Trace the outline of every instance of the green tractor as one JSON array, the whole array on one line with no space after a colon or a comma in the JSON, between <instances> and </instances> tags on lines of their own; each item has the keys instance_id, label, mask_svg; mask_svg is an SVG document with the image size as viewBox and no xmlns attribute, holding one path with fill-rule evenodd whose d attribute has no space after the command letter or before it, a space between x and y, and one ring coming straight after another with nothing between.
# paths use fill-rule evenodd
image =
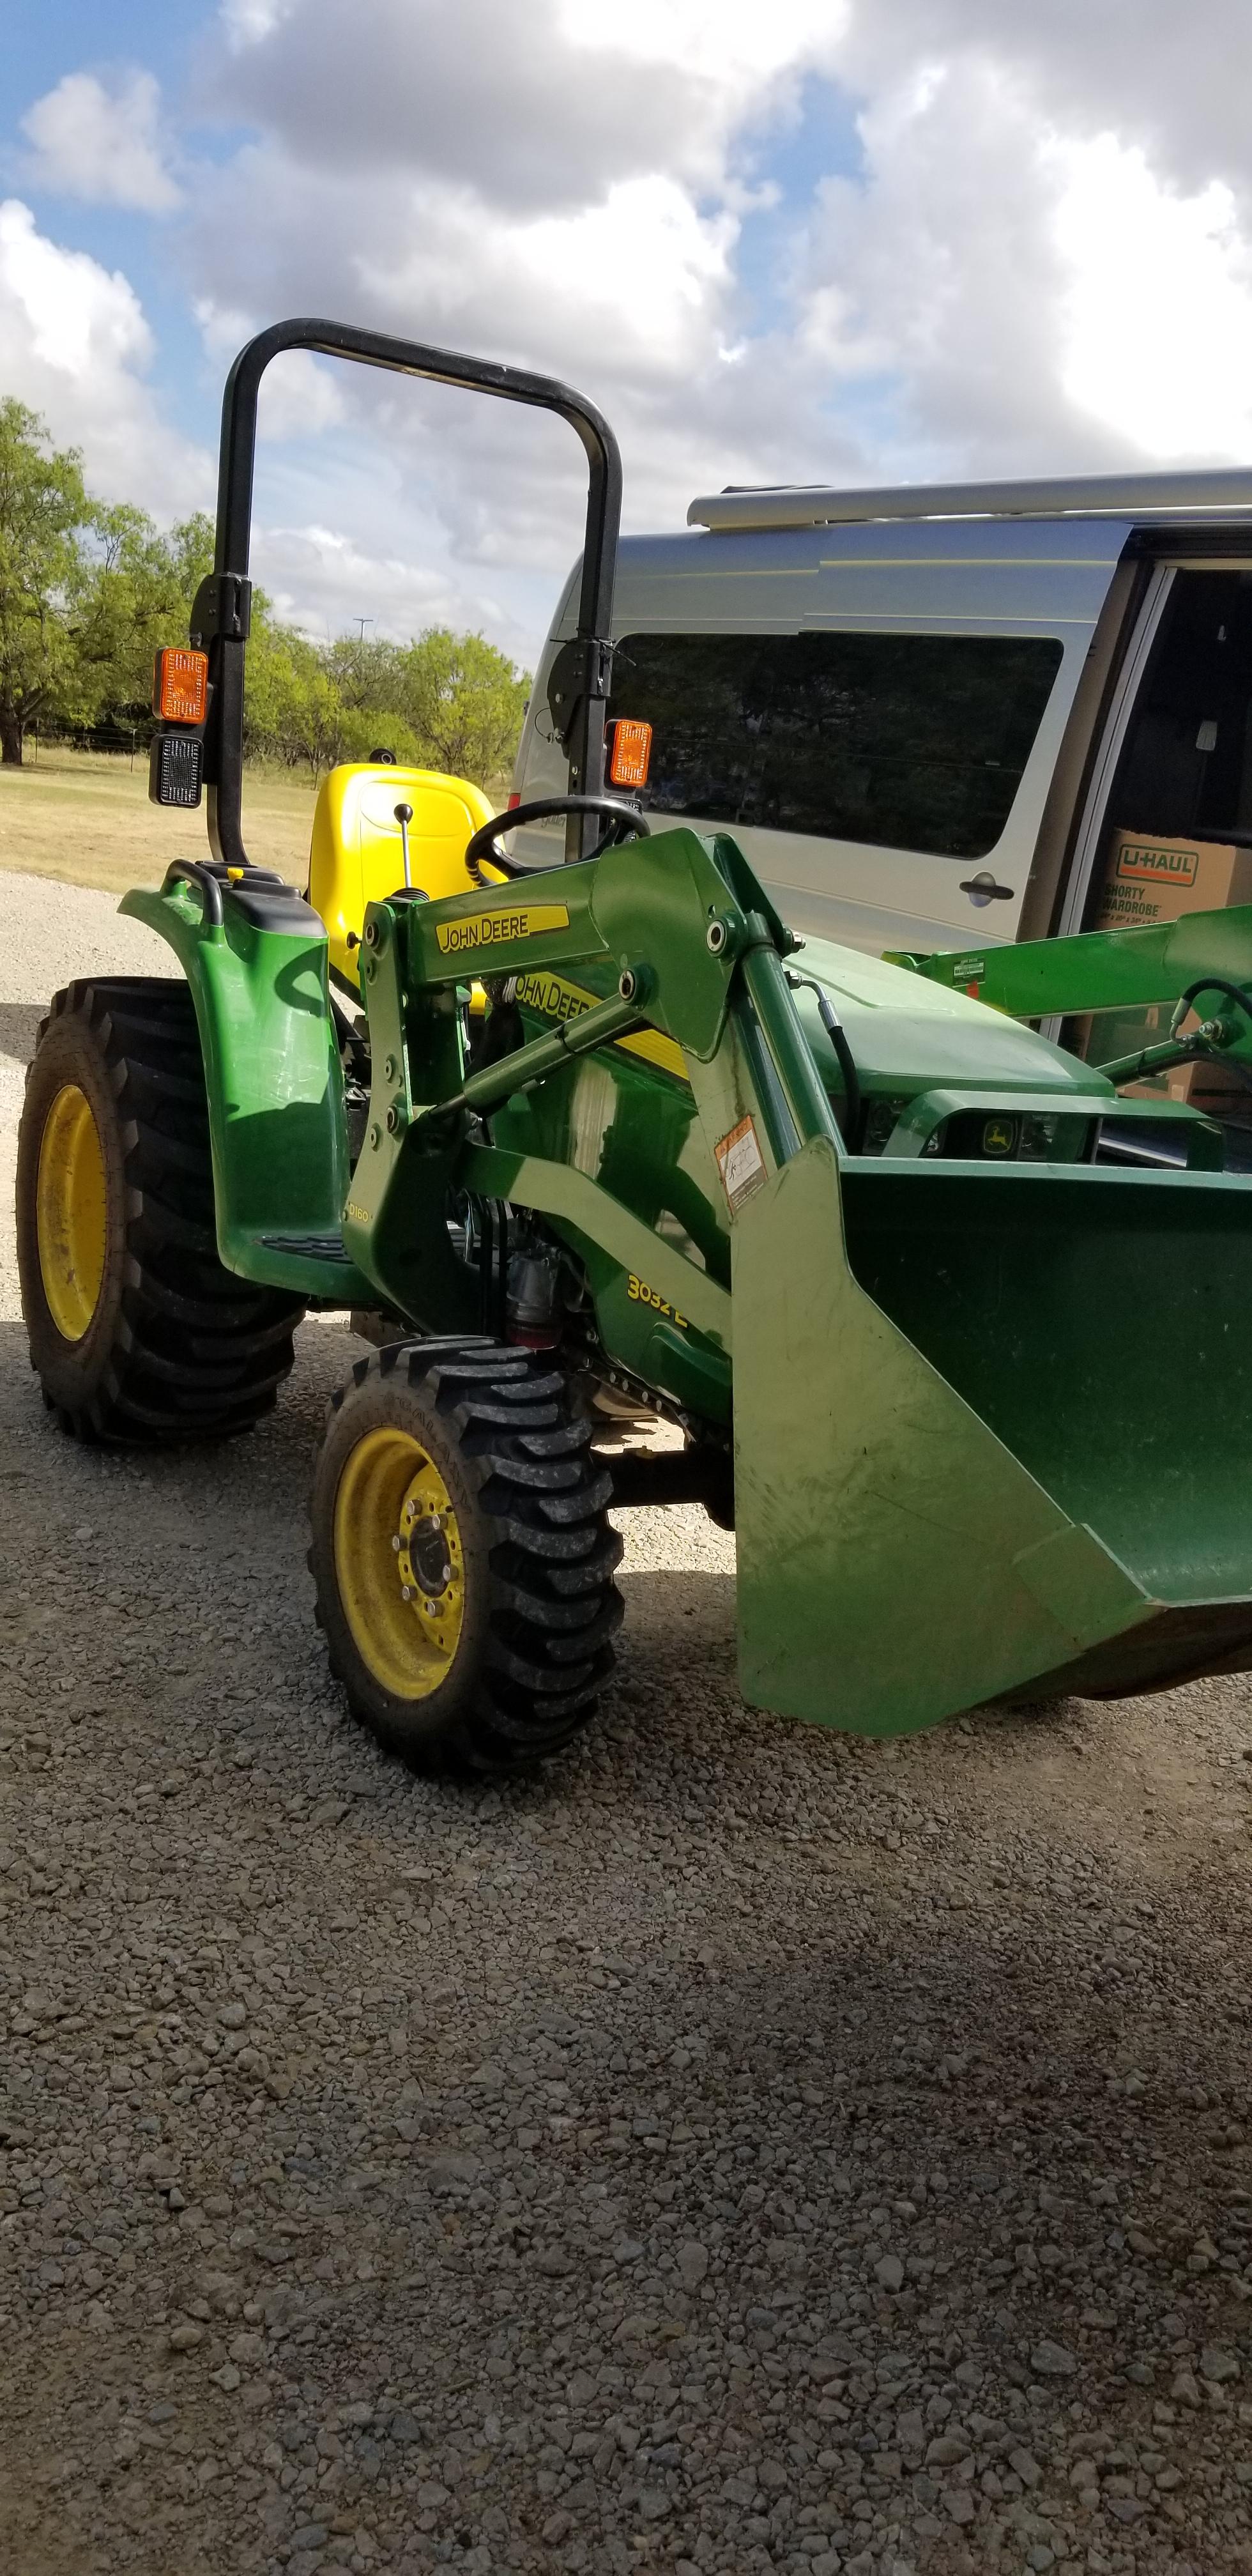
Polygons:
<instances>
[{"instance_id":1,"label":"green tractor","mask_svg":"<svg viewBox=\"0 0 1252 2576\"><path fill-rule=\"evenodd\" d=\"M241 352L225 391L216 563L193 608L190 651L163 656L152 790L159 802L208 803L210 853L122 903L171 947L169 979L84 979L57 996L32 1065L19 1153L18 1217L25 1318L47 1405L77 1438L154 1445L243 1431L273 1403L304 1308L354 1310L376 1344L332 1403L313 1482L311 1567L331 1661L358 1718L413 1765L508 1769L557 1751L588 1721L609 1672L620 1613L611 1505L699 1501L736 1533L740 1683L754 1706L878 1736L994 1699L1122 1694L1252 1665L1252 1539L1241 1435L1252 1421L1252 1183L1223 1169L1221 1130L1188 1108L1120 1098L1112 1080L962 989L952 960L892 964L792 936L731 836L646 828L639 741L605 738L621 466L611 432L590 404L551 380L333 324L277 325ZM548 711L571 764L568 796L494 817L466 782L380 767L333 773L319 807L307 895L247 861L241 825L242 724L256 395L270 359L302 347L556 411L579 435L590 465L578 632L549 675ZM525 873L504 845L511 826L553 810L566 816L565 864ZM1173 1134L1176 1169L1134 1159L1145 1119Z\"/></svg>"}]
</instances>

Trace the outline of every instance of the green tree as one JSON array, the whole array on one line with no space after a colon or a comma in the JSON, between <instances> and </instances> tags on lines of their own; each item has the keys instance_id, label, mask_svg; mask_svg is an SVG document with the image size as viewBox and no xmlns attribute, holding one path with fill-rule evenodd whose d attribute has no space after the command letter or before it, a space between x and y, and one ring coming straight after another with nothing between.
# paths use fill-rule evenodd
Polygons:
<instances>
[{"instance_id":1,"label":"green tree","mask_svg":"<svg viewBox=\"0 0 1252 2576\"><path fill-rule=\"evenodd\" d=\"M386 639L357 636L341 636L324 649L324 662L341 695L345 708L402 716L405 712L404 681L405 648Z\"/></svg>"},{"instance_id":2,"label":"green tree","mask_svg":"<svg viewBox=\"0 0 1252 2576\"><path fill-rule=\"evenodd\" d=\"M477 634L457 635L445 627L425 630L400 656L401 709L422 748L425 765L487 785L510 764L519 737L529 686L528 675L518 671L508 657Z\"/></svg>"},{"instance_id":3,"label":"green tree","mask_svg":"<svg viewBox=\"0 0 1252 2576\"><path fill-rule=\"evenodd\" d=\"M169 548L177 575L180 593L189 616L199 584L213 569L215 549L215 530L213 518L209 513L202 511L193 514L186 520L175 524L170 533Z\"/></svg>"},{"instance_id":4,"label":"green tree","mask_svg":"<svg viewBox=\"0 0 1252 2576\"><path fill-rule=\"evenodd\" d=\"M160 644L182 641L187 626L186 570L174 540L161 534L144 512L130 505L93 506L90 539L81 554L72 586L70 621L75 661L58 695L57 711L74 721L97 722L148 706L153 658Z\"/></svg>"},{"instance_id":5,"label":"green tree","mask_svg":"<svg viewBox=\"0 0 1252 2576\"><path fill-rule=\"evenodd\" d=\"M274 758L291 767L307 766L314 780L344 757L344 709L340 692L318 648L292 628L272 624L263 610L259 618L254 614L246 668L245 741L247 750Z\"/></svg>"},{"instance_id":6,"label":"green tree","mask_svg":"<svg viewBox=\"0 0 1252 2576\"><path fill-rule=\"evenodd\" d=\"M77 450L54 451L44 422L14 398L0 400L0 760L21 764L26 727L53 700L72 669L76 652L65 612L80 569L81 539L91 515Z\"/></svg>"}]
</instances>

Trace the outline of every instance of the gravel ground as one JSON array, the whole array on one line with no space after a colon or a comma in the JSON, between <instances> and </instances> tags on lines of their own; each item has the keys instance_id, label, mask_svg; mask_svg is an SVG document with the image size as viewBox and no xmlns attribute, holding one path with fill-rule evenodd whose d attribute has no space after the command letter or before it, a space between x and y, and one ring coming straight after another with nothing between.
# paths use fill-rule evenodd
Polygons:
<instances>
[{"instance_id":1,"label":"gravel ground","mask_svg":"<svg viewBox=\"0 0 1252 2576\"><path fill-rule=\"evenodd\" d=\"M731 1546L693 1511L631 1519L622 1674L595 1733L547 1778L501 1790L416 1784L348 1725L313 1631L302 1522L322 1403L357 1350L340 1324L310 1324L276 1418L234 1448L144 1462L74 1449L43 1417L17 1320L0 1321L0 2003L10 2035L0 2064L0 2558L19 2576L250 2576L253 2570L673 2571L673 2576L942 2576L1025 2569L1210 2576L1252 2567L1252 2192L1247 1945L1252 1718L1247 1684L1214 1682L1150 1701L975 1718L910 1744L869 1747L746 1714L733 1687ZM11 1114L38 1004L71 967L144 966L150 944L97 897L8 877L0 1109ZM17 1316L7 1241L0 1316Z\"/></svg>"}]
</instances>

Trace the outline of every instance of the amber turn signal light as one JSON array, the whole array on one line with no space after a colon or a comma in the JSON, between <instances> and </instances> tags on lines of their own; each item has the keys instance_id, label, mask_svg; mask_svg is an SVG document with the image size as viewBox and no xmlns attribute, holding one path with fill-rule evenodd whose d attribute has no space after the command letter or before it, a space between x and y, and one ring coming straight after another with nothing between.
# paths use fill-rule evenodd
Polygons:
<instances>
[{"instance_id":1,"label":"amber turn signal light","mask_svg":"<svg viewBox=\"0 0 1252 2576\"><path fill-rule=\"evenodd\" d=\"M649 723L638 720L617 718L610 728L611 738L608 766L608 777L611 784L622 787L642 788L647 784L653 729Z\"/></svg>"},{"instance_id":2,"label":"amber turn signal light","mask_svg":"<svg viewBox=\"0 0 1252 2576\"><path fill-rule=\"evenodd\" d=\"M163 721L198 726L204 722L207 703L208 657L203 652L189 648L164 648L155 653L152 702L154 715Z\"/></svg>"}]
</instances>

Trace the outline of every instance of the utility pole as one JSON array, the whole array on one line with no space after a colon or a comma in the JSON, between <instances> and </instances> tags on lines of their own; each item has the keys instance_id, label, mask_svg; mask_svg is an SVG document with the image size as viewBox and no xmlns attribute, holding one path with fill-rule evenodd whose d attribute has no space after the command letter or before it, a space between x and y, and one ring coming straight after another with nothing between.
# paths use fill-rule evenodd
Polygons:
<instances>
[{"instance_id":1,"label":"utility pole","mask_svg":"<svg viewBox=\"0 0 1252 2576\"><path fill-rule=\"evenodd\" d=\"M353 620L358 626L358 642L363 645L364 630L366 626L375 622L374 617L364 617L358 616Z\"/></svg>"}]
</instances>

